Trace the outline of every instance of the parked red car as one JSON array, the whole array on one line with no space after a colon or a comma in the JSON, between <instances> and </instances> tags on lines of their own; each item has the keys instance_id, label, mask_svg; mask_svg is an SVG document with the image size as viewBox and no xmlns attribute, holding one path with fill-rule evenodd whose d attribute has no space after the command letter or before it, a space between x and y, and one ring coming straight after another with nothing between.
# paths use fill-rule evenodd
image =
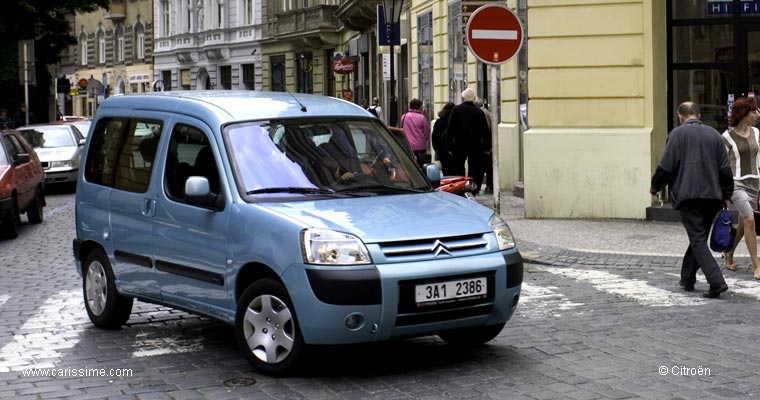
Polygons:
<instances>
[{"instance_id":1,"label":"parked red car","mask_svg":"<svg viewBox=\"0 0 760 400\"><path fill-rule=\"evenodd\" d=\"M11 130L0 131L0 238L16 238L21 224L20 214L25 212L30 223L35 224L41 223L43 219L43 208L46 204L44 196L44 173L38 157L33 149L17 131Z\"/></svg>"}]
</instances>

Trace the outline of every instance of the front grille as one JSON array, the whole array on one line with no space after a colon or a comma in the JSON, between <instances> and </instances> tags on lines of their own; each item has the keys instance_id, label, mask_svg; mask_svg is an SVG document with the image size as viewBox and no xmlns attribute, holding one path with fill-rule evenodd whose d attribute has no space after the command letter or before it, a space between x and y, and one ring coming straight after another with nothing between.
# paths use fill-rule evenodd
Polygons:
<instances>
[{"instance_id":1,"label":"front grille","mask_svg":"<svg viewBox=\"0 0 760 400\"><path fill-rule=\"evenodd\" d=\"M387 260L402 259L424 259L437 257L443 255L456 256L487 248L488 241L483 234L416 240L389 242L381 243L380 247L383 254Z\"/></svg>"}]
</instances>

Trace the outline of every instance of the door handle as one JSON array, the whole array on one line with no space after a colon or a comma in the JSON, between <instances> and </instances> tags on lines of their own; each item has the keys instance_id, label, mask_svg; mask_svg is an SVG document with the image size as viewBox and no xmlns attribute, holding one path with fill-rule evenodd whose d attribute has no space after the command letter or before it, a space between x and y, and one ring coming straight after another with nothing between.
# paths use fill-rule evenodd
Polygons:
<instances>
[{"instance_id":1,"label":"door handle","mask_svg":"<svg viewBox=\"0 0 760 400\"><path fill-rule=\"evenodd\" d=\"M142 214L147 217L154 217L155 215L155 207L156 201L152 199L144 199Z\"/></svg>"}]
</instances>

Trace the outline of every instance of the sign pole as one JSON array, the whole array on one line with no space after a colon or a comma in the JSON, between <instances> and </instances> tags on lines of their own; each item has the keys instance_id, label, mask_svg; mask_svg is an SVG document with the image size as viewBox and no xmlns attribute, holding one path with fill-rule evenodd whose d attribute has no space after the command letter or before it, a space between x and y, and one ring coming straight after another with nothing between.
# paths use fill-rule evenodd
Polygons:
<instances>
[{"instance_id":1,"label":"sign pole","mask_svg":"<svg viewBox=\"0 0 760 400\"><path fill-rule=\"evenodd\" d=\"M499 160L499 142L498 127L500 120L500 104L498 104L499 85L501 81L500 76L500 65L490 65L490 84L489 103L491 107L491 119L492 151L491 155L492 165L492 187L494 199L494 210L497 215L500 215L501 198L500 194L501 190L500 185Z\"/></svg>"},{"instance_id":2,"label":"sign pole","mask_svg":"<svg viewBox=\"0 0 760 400\"><path fill-rule=\"evenodd\" d=\"M25 105L25 124L29 126L29 87L28 54L28 43L25 41L23 44L23 51L24 73L24 93L25 97L24 99Z\"/></svg>"}]
</instances>

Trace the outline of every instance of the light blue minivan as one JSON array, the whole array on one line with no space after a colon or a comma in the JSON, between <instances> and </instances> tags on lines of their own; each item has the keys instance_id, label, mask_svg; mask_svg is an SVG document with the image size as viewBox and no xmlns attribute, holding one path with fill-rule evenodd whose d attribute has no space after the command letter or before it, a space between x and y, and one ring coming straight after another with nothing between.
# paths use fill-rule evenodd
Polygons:
<instances>
[{"instance_id":1,"label":"light blue minivan","mask_svg":"<svg viewBox=\"0 0 760 400\"><path fill-rule=\"evenodd\" d=\"M257 370L273 375L295 368L307 345L360 343L437 334L451 344L482 344L497 336L518 305L524 267L509 226L490 209L466 198L434 190L441 176L438 167L429 163L422 172L399 141L373 116L356 105L335 98L301 94L242 91L185 91L111 97L99 106L84 152L76 195L76 237L73 246L77 269L82 277L86 311L95 326L114 329L128 321L134 299L165 305L218 319L233 325L241 351Z\"/></svg>"}]
</instances>

